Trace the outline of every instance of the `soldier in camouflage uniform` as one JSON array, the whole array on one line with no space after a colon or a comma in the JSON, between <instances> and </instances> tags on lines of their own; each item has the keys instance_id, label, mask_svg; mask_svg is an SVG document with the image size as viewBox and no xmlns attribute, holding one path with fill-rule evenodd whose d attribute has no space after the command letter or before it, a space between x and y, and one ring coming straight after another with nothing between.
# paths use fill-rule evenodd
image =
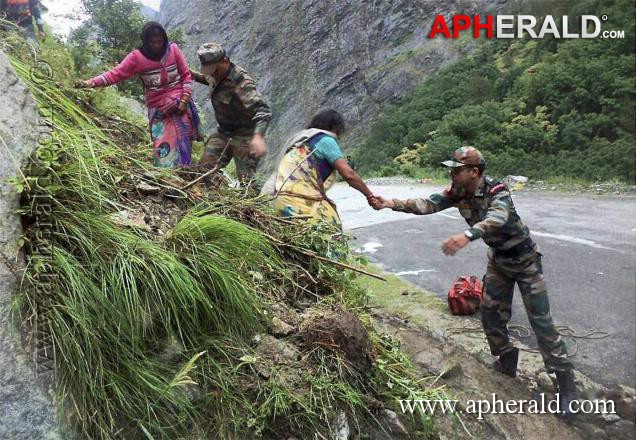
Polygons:
<instances>
[{"instance_id":1,"label":"soldier in camouflage uniform","mask_svg":"<svg viewBox=\"0 0 636 440\"><path fill-rule=\"evenodd\" d=\"M207 141L200 163L212 168L216 167L221 168L225 167L233 157L239 178L243 182L253 179L260 158L267 154L267 146L264 140L264 136L271 118L270 108L257 90L255 81L239 66L231 62L220 45L215 43L205 43L196 51L202 66L200 72L191 71L195 81L207 85L218 125L218 130Z\"/></svg>"},{"instance_id":2,"label":"soldier in camouflage uniform","mask_svg":"<svg viewBox=\"0 0 636 440\"><path fill-rule=\"evenodd\" d=\"M541 261L541 254L515 209L510 193L505 185L483 174L485 162L480 152L472 147L462 147L453 152L453 159L441 163L450 169L452 183L440 194L433 194L426 199L390 200L378 197L374 205L375 209L390 208L397 211L423 215L436 213L455 206L470 226L465 232L452 236L443 242L442 249L445 254L452 255L472 241L482 238L489 247L487 271L484 280L484 296L481 305L482 323L492 354L498 357L493 366L498 371L512 377L516 376L518 352L510 340L507 325L511 315L511 306L515 283L519 286L528 317L537 339L544 362L549 372L556 372L559 388L562 414L568 418L572 416L568 407L570 401L576 398L577 394L572 372L573 366L567 358L566 345L553 325Z\"/></svg>"}]
</instances>

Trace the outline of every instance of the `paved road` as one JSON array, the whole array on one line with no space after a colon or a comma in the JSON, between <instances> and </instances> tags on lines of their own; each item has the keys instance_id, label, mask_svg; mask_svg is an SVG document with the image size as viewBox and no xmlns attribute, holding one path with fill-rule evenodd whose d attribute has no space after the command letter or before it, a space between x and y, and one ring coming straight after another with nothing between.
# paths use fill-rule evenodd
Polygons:
<instances>
[{"instance_id":1,"label":"paved road","mask_svg":"<svg viewBox=\"0 0 636 440\"><path fill-rule=\"evenodd\" d=\"M632 197L613 197L584 194L573 196L549 193L520 192L513 195L518 212L530 229L544 256L544 267L553 315L557 325L567 325L582 333L593 329L611 332L611 337L600 340L579 340L575 364L579 369L598 381L607 384L623 383L635 386L636 375L636 199ZM464 274L484 275L486 245L481 241L472 243L453 257L446 257L440 250L440 242L452 233L464 231L466 225L455 208L430 216L417 216L385 210L376 212L369 208L361 194L340 183L329 194L337 203L345 228L353 233L357 246L383 268L445 298L448 289L454 279ZM414 184L410 185L378 185L370 187L378 194L395 198L423 197L442 188L429 185ZM512 323L529 325L518 290L514 298ZM536 345L533 337L525 343Z\"/></svg>"}]
</instances>

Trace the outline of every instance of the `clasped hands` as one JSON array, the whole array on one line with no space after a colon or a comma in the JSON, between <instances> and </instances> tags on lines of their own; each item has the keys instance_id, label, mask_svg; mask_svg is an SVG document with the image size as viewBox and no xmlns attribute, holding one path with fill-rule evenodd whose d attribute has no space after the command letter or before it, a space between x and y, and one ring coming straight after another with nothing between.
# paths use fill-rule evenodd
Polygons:
<instances>
[{"instance_id":1,"label":"clasped hands","mask_svg":"<svg viewBox=\"0 0 636 440\"><path fill-rule=\"evenodd\" d=\"M382 197L371 194L371 195L367 196L367 202L372 208L376 210L380 210L384 208L394 208L394 203L392 199L386 199Z\"/></svg>"},{"instance_id":2,"label":"clasped hands","mask_svg":"<svg viewBox=\"0 0 636 440\"><path fill-rule=\"evenodd\" d=\"M451 236L443 241L441 248L444 254L451 256L467 245L470 241L466 235L462 233ZM386 199L382 197L371 194L372 195L367 196L367 201L372 208L376 210L380 210L384 208L395 208L395 203L393 199Z\"/></svg>"}]
</instances>

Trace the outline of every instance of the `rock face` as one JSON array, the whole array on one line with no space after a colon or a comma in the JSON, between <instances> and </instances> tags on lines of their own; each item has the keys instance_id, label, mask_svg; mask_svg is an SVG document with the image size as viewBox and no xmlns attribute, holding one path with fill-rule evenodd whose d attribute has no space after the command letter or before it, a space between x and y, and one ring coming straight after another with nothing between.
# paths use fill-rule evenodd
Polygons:
<instances>
[{"instance_id":1,"label":"rock face","mask_svg":"<svg viewBox=\"0 0 636 440\"><path fill-rule=\"evenodd\" d=\"M352 143L385 104L394 102L443 65L470 50L470 45L460 40L427 37L435 17L441 14L448 18L457 13L485 15L486 11L500 10L507 0L464 1L396 0L351 1L323 0L162 0L159 20L169 28L183 28L187 40L184 51L192 67L198 69L199 64L195 49L204 42L215 41L221 43L232 60L249 71L272 106L274 118L268 135L271 161L284 140L292 133L304 127L313 113L322 108L331 107L343 113L349 128L344 147ZM195 96L205 112L208 128L215 126L211 108L204 86L195 86Z\"/></svg>"},{"instance_id":2,"label":"rock face","mask_svg":"<svg viewBox=\"0 0 636 440\"><path fill-rule=\"evenodd\" d=\"M19 176L19 169L36 146L38 137L38 117L33 97L16 75L6 56L0 51L0 83L3 87L0 103L0 260L0 336L0 438L18 440L47 439L51 440L61 438L50 396L46 389L44 376L37 378L30 356L21 347L19 335L9 317L8 307L17 286L18 279L13 271L19 266L18 239L21 232L19 217L14 214L19 204L15 189L7 184L7 179Z\"/></svg>"}]
</instances>

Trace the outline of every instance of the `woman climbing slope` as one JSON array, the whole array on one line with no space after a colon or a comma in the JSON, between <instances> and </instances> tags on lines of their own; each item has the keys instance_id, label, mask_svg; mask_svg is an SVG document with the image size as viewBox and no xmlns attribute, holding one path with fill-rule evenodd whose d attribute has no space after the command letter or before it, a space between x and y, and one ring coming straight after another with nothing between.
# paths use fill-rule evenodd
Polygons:
<instances>
[{"instance_id":1,"label":"woman climbing slope","mask_svg":"<svg viewBox=\"0 0 636 440\"><path fill-rule=\"evenodd\" d=\"M86 81L78 81L75 87L82 88L104 87L110 86L139 75L143 83L156 165L162 167L170 167L191 164L192 140L201 140L200 127L200 120L195 106L191 99L192 91L192 79L188 65L177 44L169 41L164 29L158 22L148 22L143 28L141 36L142 42L141 46L129 53L117 67Z\"/></svg>"}]
</instances>

